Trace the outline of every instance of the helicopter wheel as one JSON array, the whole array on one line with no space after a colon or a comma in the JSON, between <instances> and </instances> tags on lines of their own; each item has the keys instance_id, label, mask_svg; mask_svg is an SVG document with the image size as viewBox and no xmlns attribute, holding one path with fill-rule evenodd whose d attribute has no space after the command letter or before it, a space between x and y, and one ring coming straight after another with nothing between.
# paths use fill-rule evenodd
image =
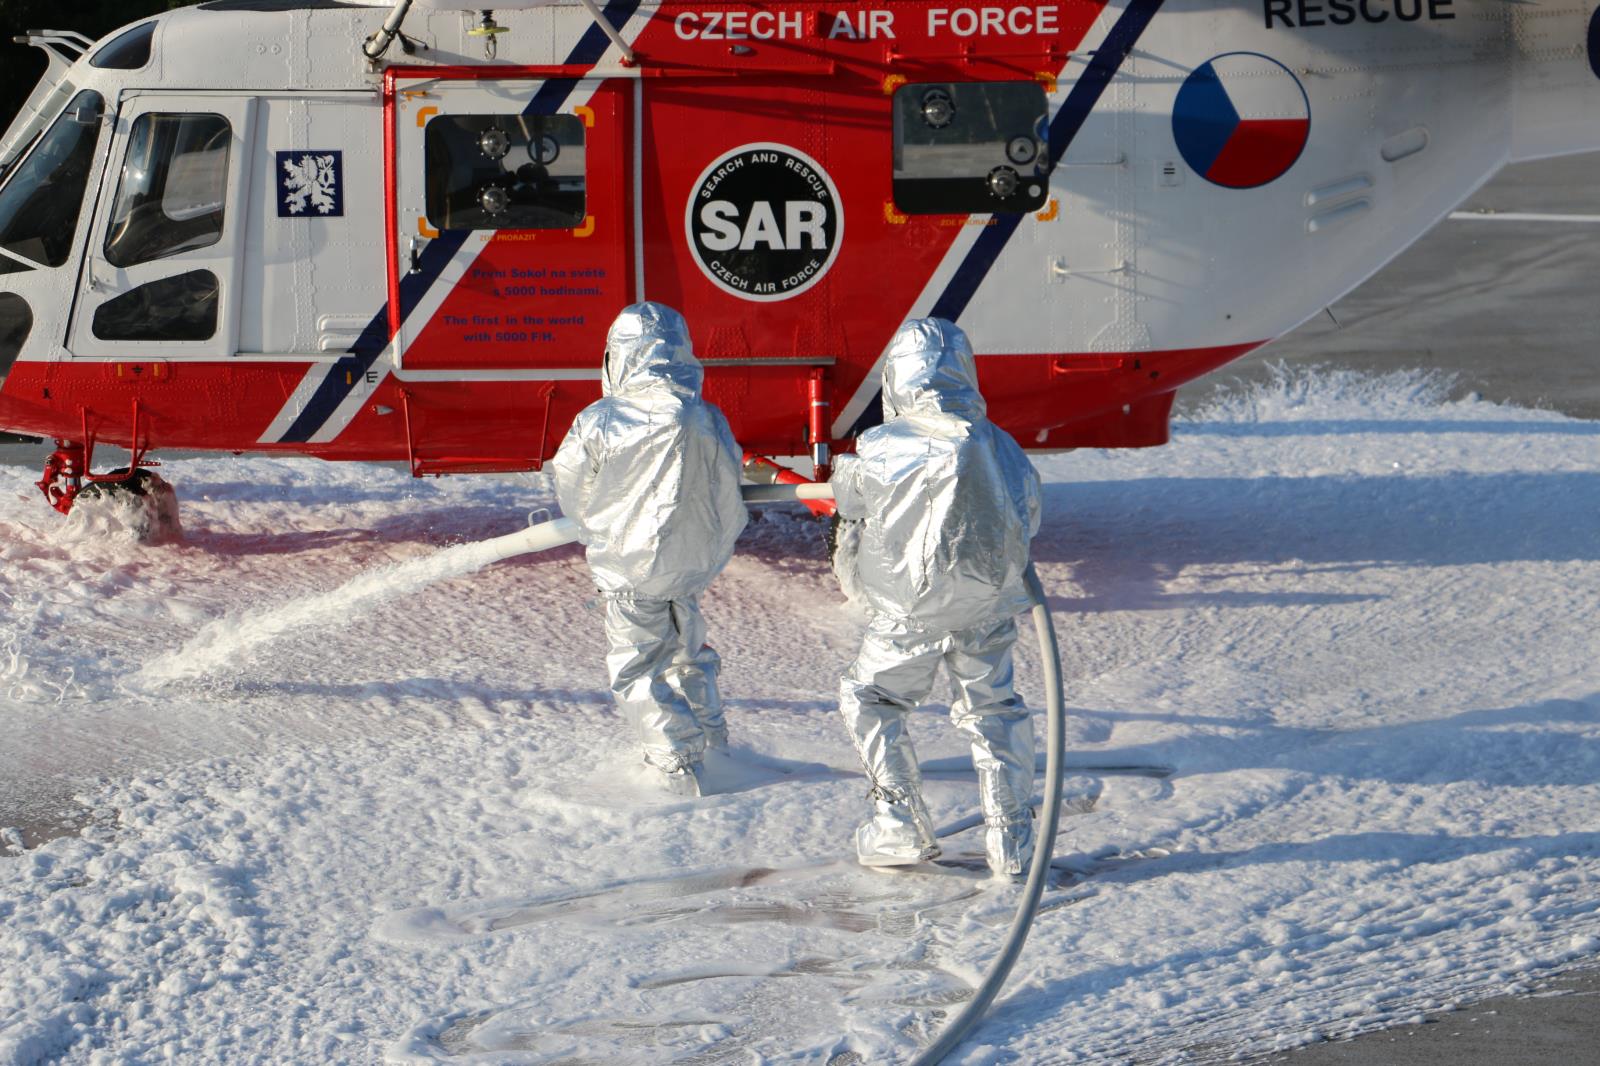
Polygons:
<instances>
[{"instance_id":1,"label":"helicopter wheel","mask_svg":"<svg viewBox=\"0 0 1600 1066\"><path fill-rule=\"evenodd\" d=\"M140 544L157 544L181 541L183 537L177 497L173 486L153 470L141 467L125 480L89 482L76 496L68 519L79 534L100 535L129 535ZM112 472L117 475L126 473L125 469Z\"/></svg>"}]
</instances>

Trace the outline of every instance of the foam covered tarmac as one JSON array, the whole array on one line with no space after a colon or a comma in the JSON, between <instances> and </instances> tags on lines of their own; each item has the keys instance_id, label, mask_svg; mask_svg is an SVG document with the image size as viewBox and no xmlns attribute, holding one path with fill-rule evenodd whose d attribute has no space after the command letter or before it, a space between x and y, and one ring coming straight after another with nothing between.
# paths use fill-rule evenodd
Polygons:
<instances>
[{"instance_id":1,"label":"foam covered tarmac","mask_svg":"<svg viewBox=\"0 0 1600 1066\"><path fill-rule=\"evenodd\" d=\"M1600 275L1600 222L1496 220L1499 214L1600 216L1600 153L1519 165L1506 170L1459 210L1482 218L1449 218L1361 287L1300 329L1182 392L1180 407L1204 402L1229 385L1266 379L1272 363L1320 363L1375 373L1421 367L1456 375L1455 395L1477 392L1490 400L1554 409L1575 417L1600 419L1600 302L1594 299L1593 279ZM1252 1060L1289 1066L1441 1066L1496 1066L1543 1063L1585 1066L1600 1064L1600 969L1585 969L1541 982L1531 992L1487 999L1404 1026Z\"/></svg>"}]
</instances>

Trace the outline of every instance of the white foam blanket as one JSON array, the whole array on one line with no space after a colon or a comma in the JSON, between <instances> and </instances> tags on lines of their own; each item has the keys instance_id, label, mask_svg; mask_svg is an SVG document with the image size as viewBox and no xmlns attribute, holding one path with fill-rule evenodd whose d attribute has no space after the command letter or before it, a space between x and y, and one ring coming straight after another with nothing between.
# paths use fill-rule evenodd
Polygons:
<instances>
[{"instance_id":1,"label":"white foam blanket","mask_svg":"<svg viewBox=\"0 0 1600 1066\"><path fill-rule=\"evenodd\" d=\"M144 547L103 528L75 535L35 497L33 471L0 466L0 820L0 1044L0 1063L883 1063L907 1056L965 993L997 947L1015 897L961 871L877 876L845 861L865 790L834 714L835 685L862 625L832 583L817 530L792 505L762 509L705 606L723 660L736 751L715 769L722 792L697 802L669 801L632 783L633 749L604 692L600 625L575 547L421 584L379 596L369 574L353 622L325 599L347 580L517 527L550 497L540 476L412 481L394 468L225 457L164 466L184 504L185 543ZM1600 424L1444 397L1427 379L1296 374L1184 420L1167 449L1045 457L1049 513L1035 552L1063 640L1075 764L1146 769L1072 773L1059 876L1006 994L955 1062L1204 1061L1376 1027L1510 988L1600 953ZM976 792L958 741L936 707L915 717L935 818L949 827L971 813ZM1022 648L1019 683L1037 700L1036 651ZM262 617L293 620L292 630L254 641ZM158 671L190 648L204 669ZM955 832L946 852L976 851L972 832Z\"/></svg>"}]
</instances>

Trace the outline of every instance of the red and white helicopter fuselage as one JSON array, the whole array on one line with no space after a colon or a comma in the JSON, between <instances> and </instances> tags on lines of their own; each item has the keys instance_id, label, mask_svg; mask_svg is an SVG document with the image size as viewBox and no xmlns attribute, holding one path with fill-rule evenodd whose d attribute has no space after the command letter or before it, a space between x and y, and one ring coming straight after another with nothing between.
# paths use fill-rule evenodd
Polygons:
<instances>
[{"instance_id":1,"label":"red and white helicopter fuselage","mask_svg":"<svg viewBox=\"0 0 1600 1066\"><path fill-rule=\"evenodd\" d=\"M0 427L65 441L69 481L81 445L298 452L335 460L409 459L416 473L537 468L598 389L605 329L622 305L651 298L682 310L707 368L706 389L750 452L790 456L842 445L876 417L878 360L895 327L910 316L950 317L971 334L991 415L1029 448L1162 444L1175 389L1298 325L1377 271L1508 162L1600 148L1600 61L1592 0L1531 7L1492 0L891 0L843 5L802 0L506 4L486 16L422 0L377 61L390 6L222 0L172 12L58 58L0 149Z\"/></svg>"}]
</instances>

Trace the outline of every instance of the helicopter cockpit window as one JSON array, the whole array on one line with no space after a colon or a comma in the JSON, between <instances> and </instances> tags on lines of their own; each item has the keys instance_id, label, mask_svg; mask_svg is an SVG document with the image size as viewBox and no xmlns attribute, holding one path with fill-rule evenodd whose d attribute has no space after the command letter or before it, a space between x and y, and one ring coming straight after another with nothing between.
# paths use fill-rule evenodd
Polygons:
<instances>
[{"instance_id":1,"label":"helicopter cockpit window","mask_svg":"<svg viewBox=\"0 0 1600 1066\"><path fill-rule=\"evenodd\" d=\"M96 308L93 320L93 333L102 340L135 341L200 341L210 339L215 333L218 319L219 283L215 274L207 270L197 270L150 282L110 299Z\"/></svg>"},{"instance_id":2,"label":"helicopter cockpit window","mask_svg":"<svg viewBox=\"0 0 1600 1066\"><path fill-rule=\"evenodd\" d=\"M151 56L153 35L158 23L151 21L123 33L99 49L90 60L90 66L103 69L137 70L147 65Z\"/></svg>"},{"instance_id":3,"label":"helicopter cockpit window","mask_svg":"<svg viewBox=\"0 0 1600 1066\"><path fill-rule=\"evenodd\" d=\"M497 115L493 116L438 116L429 122L425 132L427 217L433 228L462 230L566 229L581 226L585 217L585 128L581 119L572 115Z\"/></svg>"},{"instance_id":4,"label":"helicopter cockpit window","mask_svg":"<svg viewBox=\"0 0 1600 1066\"><path fill-rule=\"evenodd\" d=\"M0 292L0 380L1 382L14 364L32 328L33 318L30 307L22 297L12 293Z\"/></svg>"},{"instance_id":5,"label":"helicopter cockpit window","mask_svg":"<svg viewBox=\"0 0 1600 1066\"><path fill-rule=\"evenodd\" d=\"M34 89L5 134L0 149L0 180L6 175L17 162L38 139L42 131L52 118L58 115L77 90L71 82L64 79L53 83L46 76Z\"/></svg>"},{"instance_id":6,"label":"helicopter cockpit window","mask_svg":"<svg viewBox=\"0 0 1600 1066\"><path fill-rule=\"evenodd\" d=\"M131 130L105 244L105 259L114 266L126 267L217 243L223 230L231 130L228 120L217 114L173 114L151 113L138 116Z\"/></svg>"},{"instance_id":7,"label":"helicopter cockpit window","mask_svg":"<svg viewBox=\"0 0 1600 1066\"><path fill-rule=\"evenodd\" d=\"M86 91L78 94L0 189L0 246L37 264L54 267L61 266L68 260L100 130L103 102L98 92Z\"/></svg>"},{"instance_id":8,"label":"helicopter cockpit window","mask_svg":"<svg viewBox=\"0 0 1600 1066\"><path fill-rule=\"evenodd\" d=\"M1019 82L906 84L896 91L894 101L893 197L898 210L913 214L1030 212L1046 204L1051 166L1048 148L1048 106L1043 86L1033 81Z\"/></svg>"}]
</instances>

